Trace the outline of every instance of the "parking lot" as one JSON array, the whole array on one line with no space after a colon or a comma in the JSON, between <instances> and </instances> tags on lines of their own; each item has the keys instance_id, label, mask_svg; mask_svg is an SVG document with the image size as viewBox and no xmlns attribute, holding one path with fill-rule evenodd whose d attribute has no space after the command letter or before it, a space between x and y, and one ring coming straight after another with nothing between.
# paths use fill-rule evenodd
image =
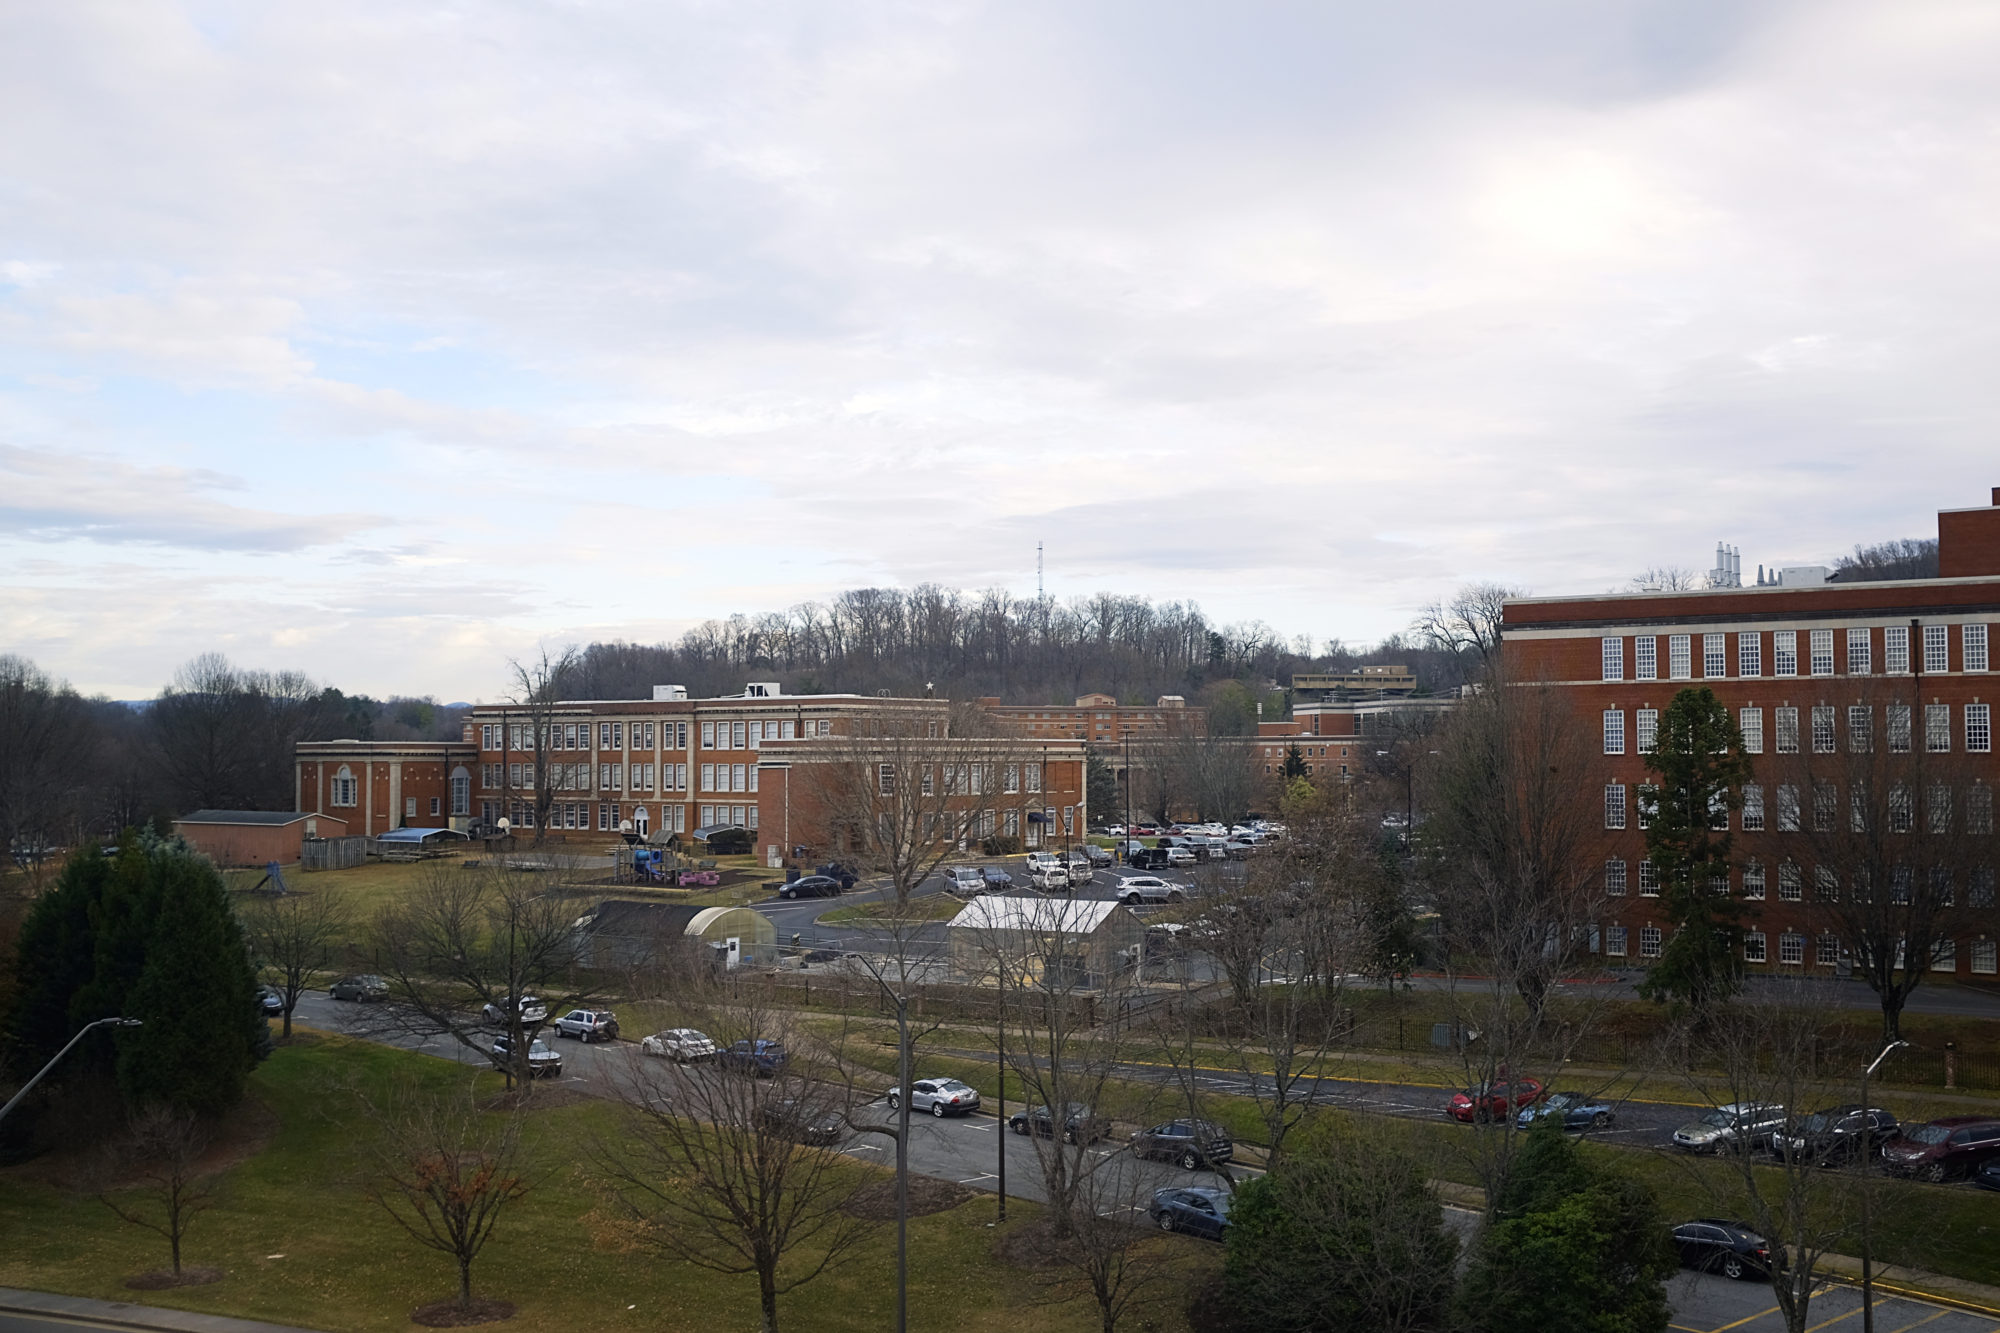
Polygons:
<instances>
[{"instance_id":1,"label":"parking lot","mask_svg":"<svg viewBox=\"0 0 2000 1333\"><path fill-rule=\"evenodd\" d=\"M1669 1295L1674 1311L1670 1327L1683 1333L1782 1333L1786 1325L1766 1282L1732 1282L1722 1278L1687 1273L1670 1284ZM1993 1333L2000 1328L2000 1320L1900 1296L1888 1295L1877 1289L1873 1322L1877 1333L1902 1333L1921 1328L1927 1333ZM1859 1333L1863 1326L1860 1290L1842 1284L1823 1285L1810 1300L1808 1329L1839 1333Z\"/></svg>"}]
</instances>

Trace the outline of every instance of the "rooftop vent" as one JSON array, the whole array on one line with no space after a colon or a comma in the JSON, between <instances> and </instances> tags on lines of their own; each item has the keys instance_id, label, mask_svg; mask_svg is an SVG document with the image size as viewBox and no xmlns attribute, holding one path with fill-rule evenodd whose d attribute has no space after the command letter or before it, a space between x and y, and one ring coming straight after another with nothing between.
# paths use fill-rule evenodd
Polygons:
<instances>
[{"instance_id":1,"label":"rooftop vent","mask_svg":"<svg viewBox=\"0 0 2000 1333\"><path fill-rule=\"evenodd\" d=\"M744 697L755 698L764 698L779 697L782 693L780 682L751 682L746 685Z\"/></svg>"},{"instance_id":2,"label":"rooftop vent","mask_svg":"<svg viewBox=\"0 0 2000 1333\"><path fill-rule=\"evenodd\" d=\"M680 685L654 685L652 695L653 701L685 701L689 698L687 687Z\"/></svg>"}]
</instances>

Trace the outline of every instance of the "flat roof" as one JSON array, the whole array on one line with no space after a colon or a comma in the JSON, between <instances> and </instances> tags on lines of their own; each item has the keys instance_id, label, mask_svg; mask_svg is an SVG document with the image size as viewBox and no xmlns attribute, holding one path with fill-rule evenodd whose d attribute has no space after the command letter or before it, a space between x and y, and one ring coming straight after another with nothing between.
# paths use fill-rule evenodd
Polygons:
<instances>
[{"instance_id":1,"label":"flat roof","mask_svg":"<svg viewBox=\"0 0 2000 1333\"><path fill-rule=\"evenodd\" d=\"M317 813L241 810L203 809L180 817L173 822L180 823L256 825L261 826L282 826L318 817ZM338 821L339 816L329 816Z\"/></svg>"}]
</instances>

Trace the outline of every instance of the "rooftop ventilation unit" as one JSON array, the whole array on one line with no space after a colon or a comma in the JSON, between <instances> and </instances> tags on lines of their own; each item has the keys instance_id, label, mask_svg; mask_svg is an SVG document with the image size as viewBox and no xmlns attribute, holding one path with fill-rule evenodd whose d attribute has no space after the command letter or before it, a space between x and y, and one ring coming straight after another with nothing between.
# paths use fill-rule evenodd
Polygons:
<instances>
[{"instance_id":1,"label":"rooftop ventilation unit","mask_svg":"<svg viewBox=\"0 0 2000 1333\"><path fill-rule=\"evenodd\" d=\"M764 698L779 697L782 692L780 682L751 682L746 685L744 697L753 698Z\"/></svg>"},{"instance_id":2,"label":"rooftop ventilation unit","mask_svg":"<svg viewBox=\"0 0 2000 1333\"><path fill-rule=\"evenodd\" d=\"M652 693L653 701L685 701L689 698L687 687L680 685L654 685Z\"/></svg>"}]
</instances>

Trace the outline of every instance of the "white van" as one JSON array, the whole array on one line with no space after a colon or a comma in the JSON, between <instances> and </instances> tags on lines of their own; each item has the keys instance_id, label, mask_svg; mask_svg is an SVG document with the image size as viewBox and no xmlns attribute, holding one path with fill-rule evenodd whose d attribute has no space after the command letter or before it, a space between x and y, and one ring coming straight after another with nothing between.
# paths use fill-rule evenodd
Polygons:
<instances>
[{"instance_id":1,"label":"white van","mask_svg":"<svg viewBox=\"0 0 2000 1333\"><path fill-rule=\"evenodd\" d=\"M1067 866L1059 861L1052 860L1047 862L1030 864L1029 869L1030 882L1036 888L1045 892L1066 891L1071 887L1071 880Z\"/></svg>"}]
</instances>

